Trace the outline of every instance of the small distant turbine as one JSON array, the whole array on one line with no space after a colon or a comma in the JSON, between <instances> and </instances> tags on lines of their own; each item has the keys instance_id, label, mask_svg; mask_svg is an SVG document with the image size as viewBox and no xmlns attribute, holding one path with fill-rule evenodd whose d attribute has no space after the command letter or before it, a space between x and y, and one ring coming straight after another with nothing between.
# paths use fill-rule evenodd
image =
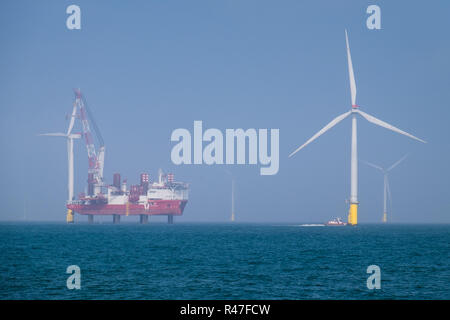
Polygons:
<instances>
[{"instance_id":1,"label":"small distant turbine","mask_svg":"<svg viewBox=\"0 0 450 320\"><path fill-rule=\"evenodd\" d=\"M362 160L362 162L374 168L379 170L383 173L384 177L384 208L382 222L385 223L387 222L387 198L389 197L390 200L392 200L389 184L388 175L388 173L402 162L407 158L408 154L407 154L400 159L392 165L386 169L382 167L367 161Z\"/></svg>"}]
</instances>

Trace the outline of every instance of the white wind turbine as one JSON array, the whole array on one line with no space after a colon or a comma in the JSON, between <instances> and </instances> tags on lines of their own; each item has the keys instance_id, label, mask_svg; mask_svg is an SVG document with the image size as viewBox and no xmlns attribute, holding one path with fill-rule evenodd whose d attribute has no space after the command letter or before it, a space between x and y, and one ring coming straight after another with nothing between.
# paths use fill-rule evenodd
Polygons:
<instances>
[{"instance_id":1,"label":"white wind turbine","mask_svg":"<svg viewBox=\"0 0 450 320\"><path fill-rule=\"evenodd\" d=\"M361 161L368 165L374 168L379 170L383 173L384 177L384 208L382 222L385 223L387 222L387 198L392 199L390 190L388 177L388 173L406 159L408 155L405 155L400 159L392 165L386 169L382 167L367 161Z\"/></svg>"},{"instance_id":2,"label":"white wind turbine","mask_svg":"<svg viewBox=\"0 0 450 320\"><path fill-rule=\"evenodd\" d=\"M345 29L348 66L350 84L351 100L352 106L350 110L334 119L308 140L289 155L291 157L300 150L323 134L344 119L351 115L352 115L352 126L351 159L351 181L350 206L348 218L348 223L351 225L356 225L357 223L358 198L357 191L358 184L357 149L357 120L356 115L358 114L370 122L393 131L404 135L421 142L426 143L425 141L418 138L391 125L368 114L360 110L358 105L356 103L356 86L352 63L347 32Z\"/></svg>"},{"instance_id":3,"label":"white wind turbine","mask_svg":"<svg viewBox=\"0 0 450 320\"><path fill-rule=\"evenodd\" d=\"M74 170L73 147L73 140L76 139L81 138L81 134L72 134L71 132L73 128L75 119L77 106L74 104L67 133L48 133L38 135L40 136L52 136L65 137L67 140L68 164L68 199L69 201L73 200L74 180Z\"/></svg>"}]
</instances>

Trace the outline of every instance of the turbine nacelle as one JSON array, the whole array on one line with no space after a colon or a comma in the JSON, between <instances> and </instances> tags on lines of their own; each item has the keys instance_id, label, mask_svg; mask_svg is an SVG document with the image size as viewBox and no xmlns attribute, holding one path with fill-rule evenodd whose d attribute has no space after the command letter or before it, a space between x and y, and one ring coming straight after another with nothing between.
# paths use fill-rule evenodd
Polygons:
<instances>
[{"instance_id":1,"label":"turbine nacelle","mask_svg":"<svg viewBox=\"0 0 450 320\"><path fill-rule=\"evenodd\" d=\"M78 139L82 137L82 135L80 134L72 134L68 135L68 138L73 139Z\"/></svg>"}]
</instances>

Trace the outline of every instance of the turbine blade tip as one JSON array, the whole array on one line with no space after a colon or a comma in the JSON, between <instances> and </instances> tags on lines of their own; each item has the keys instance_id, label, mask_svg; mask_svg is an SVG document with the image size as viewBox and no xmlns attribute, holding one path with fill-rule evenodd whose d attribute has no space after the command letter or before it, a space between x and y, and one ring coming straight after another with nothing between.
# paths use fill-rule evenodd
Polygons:
<instances>
[{"instance_id":1,"label":"turbine blade tip","mask_svg":"<svg viewBox=\"0 0 450 320\"><path fill-rule=\"evenodd\" d=\"M296 150L289 154L288 158L290 158L294 155L299 151L299 150L300 149Z\"/></svg>"}]
</instances>

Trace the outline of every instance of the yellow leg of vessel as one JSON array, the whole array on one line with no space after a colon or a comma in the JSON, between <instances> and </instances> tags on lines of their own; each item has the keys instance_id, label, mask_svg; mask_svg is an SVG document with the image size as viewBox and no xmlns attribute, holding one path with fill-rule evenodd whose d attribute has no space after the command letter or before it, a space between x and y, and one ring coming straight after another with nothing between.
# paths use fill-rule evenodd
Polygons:
<instances>
[{"instance_id":1,"label":"yellow leg of vessel","mask_svg":"<svg viewBox=\"0 0 450 320\"><path fill-rule=\"evenodd\" d=\"M385 223L387 222L387 214L388 213L384 212L382 222Z\"/></svg>"},{"instance_id":2,"label":"yellow leg of vessel","mask_svg":"<svg viewBox=\"0 0 450 320\"><path fill-rule=\"evenodd\" d=\"M69 223L74 223L74 215L72 210L70 209L68 209L66 218L66 222Z\"/></svg>"},{"instance_id":3,"label":"yellow leg of vessel","mask_svg":"<svg viewBox=\"0 0 450 320\"><path fill-rule=\"evenodd\" d=\"M348 223L351 225L357 225L357 216L358 204L354 203L353 202L350 206L348 218Z\"/></svg>"}]
</instances>

